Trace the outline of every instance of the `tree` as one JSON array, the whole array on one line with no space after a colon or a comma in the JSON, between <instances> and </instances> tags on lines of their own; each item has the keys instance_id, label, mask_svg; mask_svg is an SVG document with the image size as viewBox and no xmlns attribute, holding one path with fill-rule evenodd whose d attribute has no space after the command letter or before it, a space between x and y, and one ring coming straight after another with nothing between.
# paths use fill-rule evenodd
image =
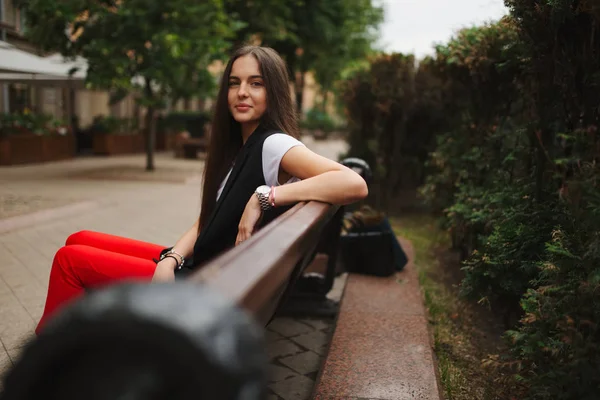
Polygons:
<instances>
[{"instance_id":1,"label":"tree","mask_svg":"<svg viewBox=\"0 0 600 400\"><path fill-rule=\"evenodd\" d=\"M95 1L65 0L58 2L51 0L18 0L17 5L25 10L30 27L28 34L31 41L45 50L58 51L67 57L81 56L88 60L87 82L89 87L109 89L118 99L133 91L139 93L138 102L147 108L146 127L147 170L154 170L153 152L155 144L155 111L163 105L167 96L184 97L202 93L214 84L206 69L211 62L224 56L230 44L228 40L240 24L227 18L223 5L223 0L206 0L199 2L192 0L99 0Z\"/></svg>"},{"instance_id":2,"label":"tree","mask_svg":"<svg viewBox=\"0 0 600 400\"><path fill-rule=\"evenodd\" d=\"M406 151L407 145L415 142L414 135L418 141L427 135L419 131L409 131L408 127L418 106L421 107L417 101L417 81L418 71L413 55L393 54L379 56L371 62L369 69L357 73L345 82L343 91L349 125L349 155L365 159L375 170L377 182L385 182L375 193L377 200L385 208L389 207L393 198L406 179L406 169L402 164L408 161L413 155ZM424 88L419 75L419 89Z\"/></svg>"},{"instance_id":3,"label":"tree","mask_svg":"<svg viewBox=\"0 0 600 400\"><path fill-rule=\"evenodd\" d=\"M292 8L288 2L277 0L259 0L255 1L239 0L224 0L225 11L230 18L240 21L240 28L235 32L233 49L246 42L268 40L284 40L293 34L292 28L293 20Z\"/></svg>"},{"instance_id":4,"label":"tree","mask_svg":"<svg viewBox=\"0 0 600 400\"><path fill-rule=\"evenodd\" d=\"M311 70L315 71L317 80L325 90L329 90L340 76L342 69L351 61L365 56L377 36L377 29L383 18L383 9L373 5L373 0L298 0L291 2L282 2L275 0L259 0L251 2L240 0L225 0L226 8L230 17L243 19L243 28L237 31L235 44L250 40L255 40L278 51L287 62L291 78L295 83L298 111L301 111L305 73Z\"/></svg>"},{"instance_id":5,"label":"tree","mask_svg":"<svg viewBox=\"0 0 600 400\"><path fill-rule=\"evenodd\" d=\"M329 90L345 65L353 59L364 57L371 48L376 36L377 29L383 18L383 8L373 5L373 0L304 0L293 3L292 8L293 22L290 26L291 34L284 40L274 41L273 47L285 56L292 72L295 83L297 105L299 113L302 109L304 82L304 77L308 71L315 70L317 79L325 90Z\"/></svg>"},{"instance_id":6,"label":"tree","mask_svg":"<svg viewBox=\"0 0 600 400\"><path fill-rule=\"evenodd\" d=\"M325 112L327 104L327 93L333 90L335 82L341 79L344 69L350 65L360 60L364 60L368 55L375 55L372 47L378 36L377 28L383 19L383 9L371 6L371 0L343 1L344 6L340 9L342 25L340 29L336 29L331 32L332 36L330 41L335 46L329 47L317 48L313 64L316 79L325 95L322 107Z\"/></svg>"}]
</instances>

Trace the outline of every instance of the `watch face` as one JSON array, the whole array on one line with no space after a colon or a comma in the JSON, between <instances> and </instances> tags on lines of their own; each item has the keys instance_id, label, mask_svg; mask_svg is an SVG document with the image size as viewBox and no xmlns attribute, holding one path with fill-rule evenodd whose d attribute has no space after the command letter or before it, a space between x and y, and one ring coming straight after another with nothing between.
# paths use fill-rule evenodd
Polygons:
<instances>
[{"instance_id":1,"label":"watch face","mask_svg":"<svg viewBox=\"0 0 600 400\"><path fill-rule=\"evenodd\" d=\"M267 195L270 191L272 189L268 186L264 185L260 186L256 189L256 192L263 195Z\"/></svg>"}]
</instances>

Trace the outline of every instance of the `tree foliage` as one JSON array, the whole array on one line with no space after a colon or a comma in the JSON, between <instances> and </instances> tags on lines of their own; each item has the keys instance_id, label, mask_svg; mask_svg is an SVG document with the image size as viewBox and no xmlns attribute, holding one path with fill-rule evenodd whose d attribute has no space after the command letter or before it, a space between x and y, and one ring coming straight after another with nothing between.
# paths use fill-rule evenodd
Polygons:
<instances>
[{"instance_id":1,"label":"tree foliage","mask_svg":"<svg viewBox=\"0 0 600 400\"><path fill-rule=\"evenodd\" d=\"M369 54L376 39L379 26L383 20L383 8L374 4L374 0L297 0L285 3L288 9L280 14L289 16L278 30L265 31L260 37L263 44L273 47L285 58L296 86L296 98L299 112L303 103L304 74L309 71L314 71L317 79L325 91L332 89L334 84L340 77L341 72L346 65L354 60L362 58ZM252 25L259 26L260 20Z\"/></svg>"},{"instance_id":2,"label":"tree foliage","mask_svg":"<svg viewBox=\"0 0 600 400\"><path fill-rule=\"evenodd\" d=\"M58 2L47 0L23 0L19 5L26 11L26 17L29 22L28 35L32 42L47 51L58 51L68 57L82 56L88 61L87 83L91 87L111 90L117 99L133 91L140 94L139 102L148 108L147 169L153 169L152 150L154 146L154 110L163 106L167 98L189 97L210 92L216 83L206 69L212 61L223 56L236 25L227 18L221 0L214 0L198 2L187 0L122 0L91 1L67 0Z\"/></svg>"},{"instance_id":3,"label":"tree foliage","mask_svg":"<svg viewBox=\"0 0 600 400\"><path fill-rule=\"evenodd\" d=\"M29 27L28 36L34 44L48 51L57 51L68 57L83 56L89 63L87 86L111 90L114 102L134 91L139 94L138 101L148 108L147 169L153 169L154 110L163 106L167 99L175 100L210 95L216 82L207 69L210 63L227 55L229 49L250 41L274 47L287 60L291 77L295 81L298 106L301 111L305 72L312 70L325 90L330 90L347 64L363 57L369 52L376 38L377 29L383 18L382 9L368 0L297 0L290 2L271 0L244 1L238 0L209 0L198 2L187 0L100 0L90 1L68 0L57 2L49 0L16 0L17 5L25 11Z\"/></svg>"},{"instance_id":4,"label":"tree foliage","mask_svg":"<svg viewBox=\"0 0 600 400\"><path fill-rule=\"evenodd\" d=\"M413 185L422 181L425 172L424 164L431 149L435 133L445 122L443 118L442 81L435 76L433 60L424 60L417 66L413 56L401 54L383 55L373 56L367 69L359 69L347 78L341 87L348 125L349 155L363 158L374 167L377 184L373 194L377 203L389 209L391 201L401 188Z\"/></svg>"}]
</instances>

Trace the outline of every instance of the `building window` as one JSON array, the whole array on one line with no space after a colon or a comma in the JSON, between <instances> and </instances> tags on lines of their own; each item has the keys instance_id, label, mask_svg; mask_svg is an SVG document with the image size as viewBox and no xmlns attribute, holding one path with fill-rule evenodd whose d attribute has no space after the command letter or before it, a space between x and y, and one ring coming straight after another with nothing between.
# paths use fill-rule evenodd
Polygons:
<instances>
[{"instance_id":1,"label":"building window","mask_svg":"<svg viewBox=\"0 0 600 400\"><path fill-rule=\"evenodd\" d=\"M9 113L23 113L27 109L31 110L32 106L32 102L31 89L29 85L21 84L9 84Z\"/></svg>"},{"instance_id":2,"label":"building window","mask_svg":"<svg viewBox=\"0 0 600 400\"><path fill-rule=\"evenodd\" d=\"M15 27L17 22L17 11L13 4L13 0L4 0L3 2L5 10L2 21L6 23L8 25L12 27Z\"/></svg>"},{"instance_id":3,"label":"building window","mask_svg":"<svg viewBox=\"0 0 600 400\"><path fill-rule=\"evenodd\" d=\"M18 25L17 29L21 34L25 34L27 30L26 18L26 14L24 10L20 9L18 11Z\"/></svg>"}]
</instances>

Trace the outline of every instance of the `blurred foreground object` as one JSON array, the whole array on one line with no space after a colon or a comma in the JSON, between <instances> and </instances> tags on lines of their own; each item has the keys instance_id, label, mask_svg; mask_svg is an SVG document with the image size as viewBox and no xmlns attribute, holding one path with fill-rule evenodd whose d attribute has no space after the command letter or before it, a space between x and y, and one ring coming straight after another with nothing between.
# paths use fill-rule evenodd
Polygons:
<instances>
[{"instance_id":1,"label":"blurred foreground object","mask_svg":"<svg viewBox=\"0 0 600 400\"><path fill-rule=\"evenodd\" d=\"M26 346L20 358L5 378L2 400L57 399L64 400L75 399L98 400L126 399L131 400L174 399L217 399L256 400L265 398L267 358L264 352L262 329L244 312L232 303L206 287L185 283L167 284L124 284L89 294L66 309L50 322L43 333Z\"/></svg>"}]
</instances>

